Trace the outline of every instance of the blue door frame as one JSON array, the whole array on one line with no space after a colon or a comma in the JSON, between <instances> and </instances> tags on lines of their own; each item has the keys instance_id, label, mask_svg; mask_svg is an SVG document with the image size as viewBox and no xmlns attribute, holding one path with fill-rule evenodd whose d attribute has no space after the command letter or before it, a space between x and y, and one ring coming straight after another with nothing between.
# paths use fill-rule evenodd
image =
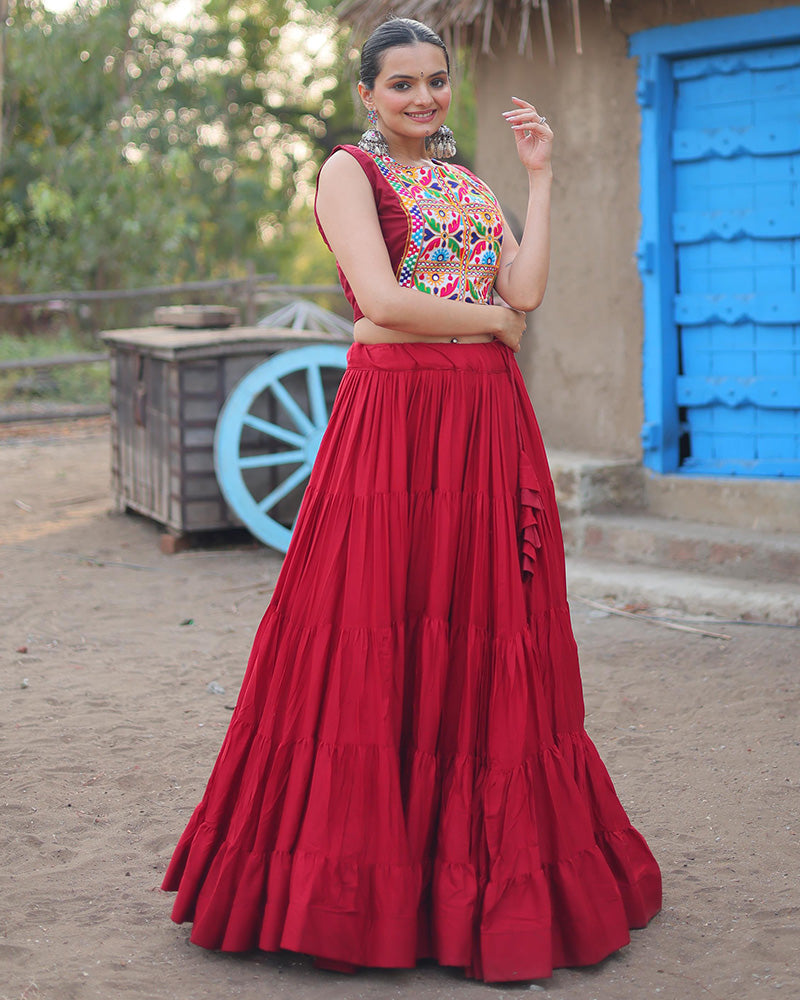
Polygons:
<instances>
[{"instance_id":1,"label":"blue door frame","mask_svg":"<svg viewBox=\"0 0 800 1000\"><path fill-rule=\"evenodd\" d=\"M638 264L643 286L645 330L643 356L644 423L641 431L645 466L661 473L691 472L691 466L681 469L680 440L684 430L680 417L680 380L676 298L676 248L673 236L674 178L671 132L674 117L675 79L673 70L677 61L689 57L800 41L800 7L795 6L756 14L694 22L683 26L666 26L637 33L630 38L630 54L639 58L637 96L641 111L641 203L642 227L637 252ZM757 468L750 474L770 475L768 462L760 472ZM795 403L800 423L800 398Z\"/></svg>"}]
</instances>

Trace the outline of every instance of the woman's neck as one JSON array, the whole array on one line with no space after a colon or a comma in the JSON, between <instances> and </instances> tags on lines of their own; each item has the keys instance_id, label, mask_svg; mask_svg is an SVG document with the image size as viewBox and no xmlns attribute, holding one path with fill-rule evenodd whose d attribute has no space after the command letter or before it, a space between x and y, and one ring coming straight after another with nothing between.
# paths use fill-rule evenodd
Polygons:
<instances>
[{"instance_id":1,"label":"woman's neck","mask_svg":"<svg viewBox=\"0 0 800 1000\"><path fill-rule=\"evenodd\" d=\"M399 163L411 167L431 166L431 160L426 149L424 141L420 142L413 141L407 142L392 140L389 144L389 156Z\"/></svg>"}]
</instances>

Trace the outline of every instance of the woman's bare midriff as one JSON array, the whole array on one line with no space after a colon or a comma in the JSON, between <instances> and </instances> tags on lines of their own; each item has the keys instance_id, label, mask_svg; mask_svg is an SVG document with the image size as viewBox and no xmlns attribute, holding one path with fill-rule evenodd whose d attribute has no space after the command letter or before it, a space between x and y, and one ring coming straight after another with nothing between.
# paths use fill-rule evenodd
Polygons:
<instances>
[{"instance_id":1,"label":"woman's bare midriff","mask_svg":"<svg viewBox=\"0 0 800 1000\"><path fill-rule=\"evenodd\" d=\"M417 342L436 343L444 343L453 342L453 336L433 336L419 335L381 327L364 317L355 322L354 329L354 338L356 342L366 344ZM487 333L478 335L462 335L457 338L459 343L469 344L490 342L495 339L492 335Z\"/></svg>"}]
</instances>

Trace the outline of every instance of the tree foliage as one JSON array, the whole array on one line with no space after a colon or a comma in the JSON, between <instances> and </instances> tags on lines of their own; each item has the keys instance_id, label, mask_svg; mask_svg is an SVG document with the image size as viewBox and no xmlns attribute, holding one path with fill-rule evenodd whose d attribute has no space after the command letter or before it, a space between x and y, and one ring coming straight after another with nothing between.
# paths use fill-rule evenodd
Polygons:
<instances>
[{"instance_id":1,"label":"tree foliage","mask_svg":"<svg viewBox=\"0 0 800 1000\"><path fill-rule=\"evenodd\" d=\"M295 0L207 0L187 22L171 20L169 4L148 0L79 0L67 14L53 14L38 0L19 0L11 5L6 31L3 162L0 166L0 291L125 287L153 281L171 281L244 273L245 261L293 280L332 278L332 265L313 231L308 202L316 167L333 145L356 136L353 111L347 39L324 4L307 5Z\"/></svg>"}]
</instances>

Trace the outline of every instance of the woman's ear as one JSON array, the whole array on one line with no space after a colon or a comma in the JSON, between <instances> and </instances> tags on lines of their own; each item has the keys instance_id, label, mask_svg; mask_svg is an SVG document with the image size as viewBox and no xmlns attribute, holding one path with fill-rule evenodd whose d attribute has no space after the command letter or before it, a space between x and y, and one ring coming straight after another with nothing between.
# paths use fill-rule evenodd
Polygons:
<instances>
[{"instance_id":1,"label":"woman's ear","mask_svg":"<svg viewBox=\"0 0 800 1000\"><path fill-rule=\"evenodd\" d=\"M367 88L362 82L359 82L357 86L359 95L367 111L371 110L374 106L372 90Z\"/></svg>"}]
</instances>

